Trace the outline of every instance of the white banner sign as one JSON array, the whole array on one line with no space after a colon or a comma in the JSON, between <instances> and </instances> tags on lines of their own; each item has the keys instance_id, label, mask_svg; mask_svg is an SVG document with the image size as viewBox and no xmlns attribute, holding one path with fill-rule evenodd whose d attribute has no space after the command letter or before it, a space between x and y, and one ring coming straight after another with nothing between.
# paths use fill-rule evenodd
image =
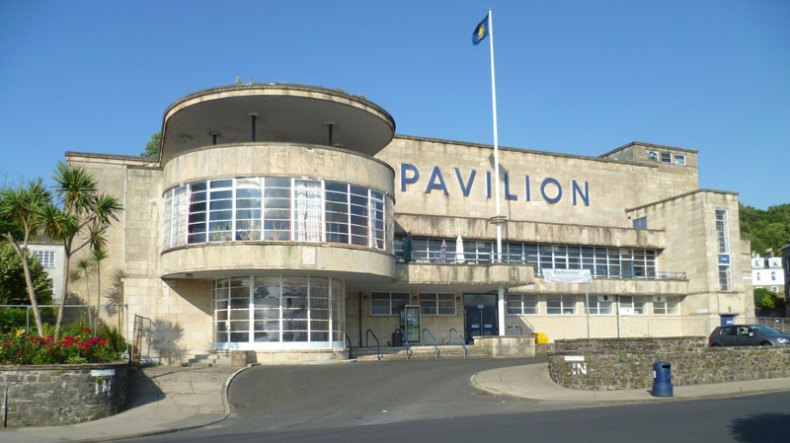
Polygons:
<instances>
[{"instance_id":1,"label":"white banner sign","mask_svg":"<svg viewBox=\"0 0 790 443\"><path fill-rule=\"evenodd\" d=\"M589 269L542 269L543 275L545 281L549 283L591 283L592 279L591 274Z\"/></svg>"}]
</instances>

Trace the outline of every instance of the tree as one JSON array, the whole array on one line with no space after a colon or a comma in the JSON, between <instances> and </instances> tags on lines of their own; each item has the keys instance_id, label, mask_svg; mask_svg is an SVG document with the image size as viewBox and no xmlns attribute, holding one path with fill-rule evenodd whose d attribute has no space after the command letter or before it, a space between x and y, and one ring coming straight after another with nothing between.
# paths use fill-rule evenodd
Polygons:
<instances>
[{"instance_id":1,"label":"tree","mask_svg":"<svg viewBox=\"0 0 790 443\"><path fill-rule=\"evenodd\" d=\"M755 288L753 292L755 307L765 309L771 309L771 310L784 307L784 301L780 298L773 292L765 288Z\"/></svg>"},{"instance_id":2,"label":"tree","mask_svg":"<svg viewBox=\"0 0 790 443\"><path fill-rule=\"evenodd\" d=\"M85 284L85 291L84 299L86 304L90 305L90 292L89 276L92 272L94 268L93 261L82 258L76 263L74 271L71 272L70 276L71 280L75 281L84 280ZM88 324L93 326L93 315L90 306L88 308Z\"/></svg>"},{"instance_id":3,"label":"tree","mask_svg":"<svg viewBox=\"0 0 790 443\"><path fill-rule=\"evenodd\" d=\"M121 330L122 323L121 320L122 307L125 301L124 290L124 282L125 274L122 269L115 269L111 276L110 287L107 291L106 297L108 301L108 312L112 313L113 309L117 313L118 319L118 330Z\"/></svg>"},{"instance_id":4,"label":"tree","mask_svg":"<svg viewBox=\"0 0 790 443\"><path fill-rule=\"evenodd\" d=\"M0 241L0 304L11 305L20 305L29 304L24 271L21 260L12 246L6 241ZM29 267L34 287L34 291L40 304L46 304L51 303L52 292L50 288L51 281L43 267L33 254L29 258Z\"/></svg>"},{"instance_id":5,"label":"tree","mask_svg":"<svg viewBox=\"0 0 790 443\"><path fill-rule=\"evenodd\" d=\"M161 139L161 132L157 132L152 134L151 138L146 145L145 150L141 155L142 156L153 160L157 160L159 156L160 151Z\"/></svg>"},{"instance_id":6,"label":"tree","mask_svg":"<svg viewBox=\"0 0 790 443\"><path fill-rule=\"evenodd\" d=\"M769 207L766 211L743 205L739 209L740 217L740 225L742 234L751 241L751 251L763 256L769 248L777 256L782 246L790 242L790 204L783 204Z\"/></svg>"},{"instance_id":7,"label":"tree","mask_svg":"<svg viewBox=\"0 0 790 443\"><path fill-rule=\"evenodd\" d=\"M99 306L101 303L101 271L102 263L108 256L105 248L100 247L98 248L92 248L90 260L93 266L96 271L97 277L97 292L96 307L95 316L98 326L99 312Z\"/></svg>"},{"instance_id":8,"label":"tree","mask_svg":"<svg viewBox=\"0 0 790 443\"><path fill-rule=\"evenodd\" d=\"M4 189L0 194L0 216L8 221L12 228L0 233L3 237L14 249L21 261L28 295L33 311L38 335L43 337L44 332L36 289L32 276L30 265L28 245L30 238L43 223L42 213L43 209L51 204L51 195L44 187L42 181L38 179L29 183L27 187L22 187L15 189Z\"/></svg>"},{"instance_id":9,"label":"tree","mask_svg":"<svg viewBox=\"0 0 790 443\"><path fill-rule=\"evenodd\" d=\"M62 241L64 248L64 265L68 270L71 258L76 253L86 247L93 249L103 249L106 244L106 234L108 226L115 220L122 207L115 197L104 194L98 194L95 180L84 169L62 163L58 164L57 171L53 177L56 183L55 191L60 200L60 207L51 204L42 211L44 232L52 238ZM55 329L55 336L59 337L65 305L65 296L60 303ZM63 293L68 295L68 279L65 280Z\"/></svg>"}]
</instances>

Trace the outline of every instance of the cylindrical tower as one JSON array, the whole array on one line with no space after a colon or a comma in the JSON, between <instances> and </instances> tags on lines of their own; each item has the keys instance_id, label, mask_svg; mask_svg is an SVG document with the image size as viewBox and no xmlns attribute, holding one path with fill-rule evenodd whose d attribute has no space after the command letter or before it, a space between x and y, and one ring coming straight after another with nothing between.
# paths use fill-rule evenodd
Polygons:
<instances>
[{"instance_id":1,"label":"cylindrical tower","mask_svg":"<svg viewBox=\"0 0 790 443\"><path fill-rule=\"evenodd\" d=\"M392 252L394 172L389 165L372 157L393 139L395 124L390 114L366 99L335 90L285 84L250 84L208 89L180 99L168 108L164 115L160 159L163 170L163 220L160 270L163 279L211 281L214 348L218 349L260 350L345 349L345 282L389 282L395 279L395 260Z\"/></svg>"}]
</instances>

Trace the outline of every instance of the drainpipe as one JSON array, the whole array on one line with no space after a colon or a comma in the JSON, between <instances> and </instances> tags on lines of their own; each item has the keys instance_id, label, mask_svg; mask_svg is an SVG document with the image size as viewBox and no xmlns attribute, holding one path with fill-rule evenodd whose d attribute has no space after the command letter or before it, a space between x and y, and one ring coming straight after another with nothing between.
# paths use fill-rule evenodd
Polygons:
<instances>
[{"instance_id":1,"label":"drainpipe","mask_svg":"<svg viewBox=\"0 0 790 443\"><path fill-rule=\"evenodd\" d=\"M362 291L358 292L358 335L359 345L361 348L362 344L362 333L363 335L362 328Z\"/></svg>"},{"instance_id":2,"label":"drainpipe","mask_svg":"<svg viewBox=\"0 0 790 443\"><path fill-rule=\"evenodd\" d=\"M248 114L251 118L251 141L256 141L256 121L259 114L257 113L250 113Z\"/></svg>"}]
</instances>

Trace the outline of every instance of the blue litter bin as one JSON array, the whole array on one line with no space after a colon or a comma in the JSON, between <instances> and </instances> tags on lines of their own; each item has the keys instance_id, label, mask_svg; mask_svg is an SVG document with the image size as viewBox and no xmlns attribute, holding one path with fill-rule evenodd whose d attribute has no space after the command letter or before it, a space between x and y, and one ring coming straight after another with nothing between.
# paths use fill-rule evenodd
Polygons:
<instances>
[{"instance_id":1,"label":"blue litter bin","mask_svg":"<svg viewBox=\"0 0 790 443\"><path fill-rule=\"evenodd\" d=\"M673 397L673 386L671 380L671 364L665 361L653 362L653 384L651 394L657 397Z\"/></svg>"}]
</instances>

